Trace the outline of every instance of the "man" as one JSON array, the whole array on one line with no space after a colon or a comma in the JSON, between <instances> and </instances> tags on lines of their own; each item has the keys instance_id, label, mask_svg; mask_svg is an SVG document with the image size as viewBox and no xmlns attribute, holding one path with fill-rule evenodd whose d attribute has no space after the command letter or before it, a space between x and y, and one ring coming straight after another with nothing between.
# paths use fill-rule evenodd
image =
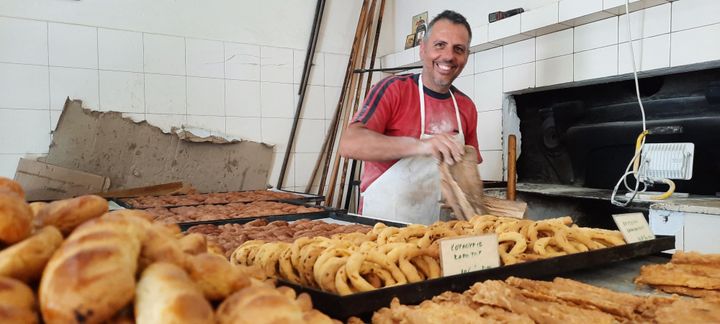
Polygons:
<instances>
[{"instance_id":1,"label":"man","mask_svg":"<svg viewBox=\"0 0 720 324\"><path fill-rule=\"evenodd\" d=\"M440 181L438 163L452 164L462 157L464 144L478 146L476 131L477 113L471 99L453 87L452 83L463 69L468 59L471 34L470 26L463 16L453 11L444 11L432 20L420 45L420 55L423 65L422 73L389 77L377 83L367 96L361 110L357 113L340 140L339 152L342 156L366 161L361 179L362 204L361 213L368 216L419 224L430 224L439 219Z\"/></svg>"}]
</instances>

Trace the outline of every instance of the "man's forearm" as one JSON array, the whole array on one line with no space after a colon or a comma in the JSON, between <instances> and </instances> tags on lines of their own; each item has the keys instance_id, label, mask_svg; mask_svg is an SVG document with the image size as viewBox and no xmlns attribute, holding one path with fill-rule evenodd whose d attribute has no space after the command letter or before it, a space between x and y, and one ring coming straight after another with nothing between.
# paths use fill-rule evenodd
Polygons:
<instances>
[{"instance_id":1,"label":"man's forearm","mask_svg":"<svg viewBox=\"0 0 720 324\"><path fill-rule=\"evenodd\" d=\"M341 139L339 146L339 152L343 157L367 161L382 161L395 160L420 154L422 144L420 140L412 137L400 137L388 136L375 132L363 127L354 127L351 125Z\"/></svg>"}]
</instances>

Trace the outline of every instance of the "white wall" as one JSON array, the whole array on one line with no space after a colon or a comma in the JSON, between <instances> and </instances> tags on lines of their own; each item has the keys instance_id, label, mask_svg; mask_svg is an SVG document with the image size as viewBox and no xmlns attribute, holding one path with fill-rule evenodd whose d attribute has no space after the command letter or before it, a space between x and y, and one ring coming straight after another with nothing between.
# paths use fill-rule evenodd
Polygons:
<instances>
[{"instance_id":1,"label":"white wall","mask_svg":"<svg viewBox=\"0 0 720 324\"><path fill-rule=\"evenodd\" d=\"M12 177L19 157L46 153L51 139L50 132L56 124L66 96L84 101L86 107L102 111L121 111L137 120L146 120L167 130L173 126L189 125L275 145L276 161L269 183L275 184L290 129L316 1L253 1L227 0L205 1L177 0L115 0L93 1L29 0L6 0L0 2L0 144L0 175ZM360 5L357 1L332 0L328 3L299 131L286 182L289 189L303 188L311 171L339 96Z\"/></svg>"},{"instance_id":2,"label":"white wall","mask_svg":"<svg viewBox=\"0 0 720 324\"><path fill-rule=\"evenodd\" d=\"M629 78L633 72L627 32L627 16L603 12L605 18L587 24L553 26L563 30L534 37L522 34L522 40L485 50L472 54L463 74L455 82L455 86L473 98L478 110L478 134L480 149L485 160L479 168L484 179L497 180L504 179L505 153L504 140L508 134L520 132L510 95L515 93L609 81ZM716 0L678 0L631 13L632 41L638 70L642 73L662 74L677 71L720 65L720 3ZM395 17L402 17L402 21L396 21L396 30L408 24L410 17L424 10L412 1L397 0ZM383 58L384 64L394 66L412 64L418 60L416 50L398 51ZM593 3L602 8L603 0L560 0L559 9L587 10L586 4ZM470 17L476 14L463 2L465 6L463 14ZM558 1L527 1L532 4L543 2L548 5ZM489 0L477 5L482 8L490 7ZM460 7L461 1L448 1L448 8L452 3ZM429 1L424 1L432 16L432 6L428 6ZM565 13L575 18L584 14ZM520 21L515 21L515 26L520 32ZM404 35L402 41L395 39L395 46L404 42ZM483 10L478 16L486 15L487 10ZM509 5L504 10L514 7Z\"/></svg>"}]
</instances>

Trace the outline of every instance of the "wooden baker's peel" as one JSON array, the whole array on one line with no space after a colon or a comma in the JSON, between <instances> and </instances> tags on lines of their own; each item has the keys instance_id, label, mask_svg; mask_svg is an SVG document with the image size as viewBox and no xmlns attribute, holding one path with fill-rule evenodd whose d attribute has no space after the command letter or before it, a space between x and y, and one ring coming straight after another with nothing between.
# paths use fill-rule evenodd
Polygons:
<instances>
[{"instance_id":1,"label":"wooden baker's peel","mask_svg":"<svg viewBox=\"0 0 720 324\"><path fill-rule=\"evenodd\" d=\"M441 185L441 189L447 204L451 206L457 218L467 220L476 215L481 215L488 214L499 216L518 218L523 218L528 205L524 202L507 200L483 195L483 185L477 167L478 162L476 149L471 146L465 146L465 152L461 160L451 166L446 163L440 163Z\"/></svg>"}]
</instances>

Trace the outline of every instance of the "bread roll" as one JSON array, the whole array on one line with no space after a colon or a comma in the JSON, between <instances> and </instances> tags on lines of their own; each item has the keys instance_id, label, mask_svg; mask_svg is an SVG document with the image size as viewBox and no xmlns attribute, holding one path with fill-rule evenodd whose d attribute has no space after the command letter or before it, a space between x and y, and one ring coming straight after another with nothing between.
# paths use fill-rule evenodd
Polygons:
<instances>
[{"instance_id":1,"label":"bread roll","mask_svg":"<svg viewBox=\"0 0 720 324\"><path fill-rule=\"evenodd\" d=\"M318 311L313 309L309 297L303 293L298 300L294 299L294 292L290 290L277 289L265 286L252 285L235 293L226 299L219 307L216 314L218 323L223 324L266 323L334 323L332 319Z\"/></svg>"},{"instance_id":2,"label":"bread roll","mask_svg":"<svg viewBox=\"0 0 720 324\"><path fill-rule=\"evenodd\" d=\"M44 202L31 202L33 203L29 203L29 207L30 207L34 218L35 217L36 217L40 210L41 210L50 203Z\"/></svg>"},{"instance_id":3,"label":"bread roll","mask_svg":"<svg viewBox=\"0 0 720 324\"><path fill-rule=\"evenodd\" d=\"M135 301L135 319L137 324L146 324L165 323L169 324L190 323L194 324L215 323L213 309L200 290L180 267L170 263L158 262L152 264L143 272L137 287L137 295Z\"/></svg>"},{"instance_id":4,"label":"bread roll","mask_svg":"<svg viewBox=\"0 0 720 324\"><path fill-rule=\"evenodd\" d=\"M10 277L27 282L33 282L39 279L48 261L57 248L62 244L63 237L59 230L52 226L47 226L40 230L30 237L1 251L0 252L0 276L5 276Z\"/></svg>"},{"instance_id":5,"label":"bread roll","mask_svg":"<svg viewBox=\"0 0 720 324\"><path fill-rule=\"evenodd\" d=\"M139 264L141 270L155 262L167 262L175 264L182 268L185 267L187 255L182 250L180 242L175 236L173 232L162 224L154 223L147 228L146 236L143 241Z\"/></svg>"},{"instance_id":6,"label":"bread roll","mask_svg":"<svg viewBox=\"0 0 720 324\"><path fill-rule=\"evenodd\" d=\"M43 273L39 288L39 297L43 318L48 323L98 323L108 320L119 310L131 302L135 293L135 277L138 258L148 222L144 219L127 215L108 213L102 217L85 222L75 230L52 256Z\"/></svg>"},{"instance_id":7,"label":"bread roll","mask_svg":"<svg viewBox=\"0 0 720 324\"><path fill-rule=\"evenodd\" d=\"M207 253L203 253L195 256L190 256L187 269L189 274L192 279L201 289L206 298L213 301L219 301L224 299L236 291L249 285L249 275L239 266L234 266L230 264L226 258L213 254Z\"/></svg>"},{"instance_id":8,"label":"bread roll","mask_svg":"<svg viewBox=\"0 0 720 324\"><path fill-rule=\"evenodd\" d=\"M20 281L12 278L4 277L0 277L0 323L28 323L30 324L38 322L36 311L36 304L33 292L29 287Z\"/></svg>"},{"instance_id":9,"label":"bread roll","mask_svg":"<svg viewBox=\"0 0 720 324\"><path fill-rule=\"evenodd\" d=\"M209 251L208 250L207 241L205 236L199 233L191 233L186 235L179 239L181 248L185 253L195 255Z\"/></svg>"},{"instance_id":10,"label":"bread roll","mask_svg":"<svg viewBox=\"0 0 720 324\"><path fill-rule=\"evenodd\" d=\"M31 233L33 216L30 208L25 200L13 192L5 190L0 190L0 242L11 244L18 242L28 237Z\"/></svg>"},{"instance_id":11,"label":"bread roll","mask_svg":"<svg viewBox=\"0 0 720 324\"><path fill-rule=\"evenodd\" d=\"M20 184L17 182L11 179L3 177L0 177L0 190L7 190L16 193L20 198L24 200L25 198L25 193Z\"/></svg>"},{"instance_id":12,"label":"bread roll","mask_svg":"<svg viewBox=\"0 0 720 324\"><path fill-rule=\"evenodd\" d=\"M90 219L99 217L108 211L108 202L104 198L94 195L87 195L69 199L61 200L50 203L39 211L35 219L36 226L39 227L50 225L57 227L64 235L69 235L77 226Z\"/></svg>"}]
</instances>

